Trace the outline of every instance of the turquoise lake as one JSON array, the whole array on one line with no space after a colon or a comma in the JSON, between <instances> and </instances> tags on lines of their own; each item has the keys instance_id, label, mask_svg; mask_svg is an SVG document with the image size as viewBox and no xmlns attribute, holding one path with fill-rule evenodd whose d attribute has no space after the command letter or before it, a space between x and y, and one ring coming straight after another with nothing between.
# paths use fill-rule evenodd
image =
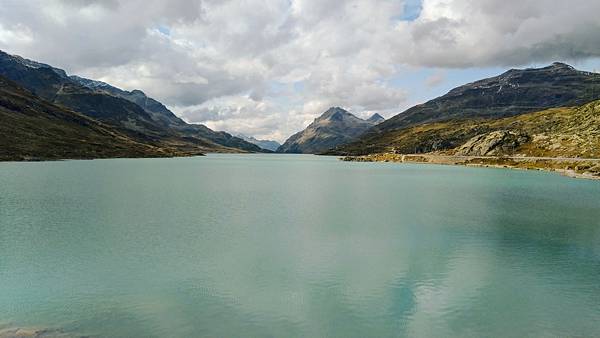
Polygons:
<instances>
[{"instance_id":1,"label":"turquoise lake","mask_svg":"<svg viewBox=\"0 0 600 338\"><path fill-rule=\"evenodd\" d=\"M56 328L74 336L113 337L509 337L600 336L600 181L576 180L551 173L429 165L341 162L337 158L299 155L209 155L205 157L166 159L128 159L27 163L0 163L0 329L12 327Z\"/></svg>"}]
</instances>

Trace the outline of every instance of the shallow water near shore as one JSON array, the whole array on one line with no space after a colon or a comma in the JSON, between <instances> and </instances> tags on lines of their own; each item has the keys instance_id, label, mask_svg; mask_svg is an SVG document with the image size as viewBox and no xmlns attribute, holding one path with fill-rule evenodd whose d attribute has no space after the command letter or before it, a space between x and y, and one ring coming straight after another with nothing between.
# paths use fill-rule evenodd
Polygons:
<instances>
[{"instance_id":1,"label":"shallow water near shore","mask_svg":"<svg viewBox=\"0 0 600 338\"><path fill-rule=\"evenodd\" d=\"M51 328L74 334L101 337L445 337L600 336L600 182L570 179L550 173L431 165L341 162L337 158L302 155L228 155L171 159L128 159L26 163L0 163L0 322L7 327Z\"/></svg>"}]
</instances>

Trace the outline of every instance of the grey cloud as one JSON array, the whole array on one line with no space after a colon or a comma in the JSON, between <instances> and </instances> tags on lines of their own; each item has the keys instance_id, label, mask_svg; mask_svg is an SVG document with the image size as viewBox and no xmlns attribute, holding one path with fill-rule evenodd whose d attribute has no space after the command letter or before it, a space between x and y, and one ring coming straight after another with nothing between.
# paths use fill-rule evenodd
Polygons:
<instances>
[{"instance_id":1,"label":"grey cloud","mask_svg":"<svg viewBox=\"0 0 600 338\"><path fill-rule=\"evenodd\" d=\"M76 7L85 7L95 5L102 6L111 9L116 9L119 5L119 4L118 0L60 0L63 4Z\"/></svg>"},{"instance_id":2,"label":"grey cloud","mask_svg":"<svg viewBox=\"0 0 600 338\"><path fill-rule=\"evenodd\" d=\"M406 27L410 34L410 41L401 41L402 46L411 46L411 52L404 58L405 62L420 66L465 68L487 66L514 66L530 64L535 62L568 61L600 56L600 48L598 43L599 27L596 15L600 9L600 2L581 0L566 1L550 0L529 0L514 2L491 0L472 1L468 0L425 0L422 17Z\"/></svg>"},{"instance_id":3,"label":"grey cloud","mask_svg":"<svg viewBox=\"0 0 600 338\"><path fill-rule=\"evenodd\" d=\"M412 39L420 44L430 43L440 48L454 47L458 43L457 38L458 28L460 28L460 22L446 18L439 18L434 20L415 23L412 28Z\"/></svg>"}]
</instances>

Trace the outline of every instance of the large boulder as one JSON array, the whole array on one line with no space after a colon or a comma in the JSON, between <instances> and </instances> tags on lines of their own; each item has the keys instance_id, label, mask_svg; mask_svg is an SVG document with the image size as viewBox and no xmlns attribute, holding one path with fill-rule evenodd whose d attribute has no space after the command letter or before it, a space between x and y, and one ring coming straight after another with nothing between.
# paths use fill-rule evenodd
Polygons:
<instances>
[{"instance_id":1,"label":"large boulder","mask_svg":"<svg viewBox=\"0 0 600 338\"><path fill-rule=\"evenodd\" d=\"M523 133L517 131L499 130L484 134L478 135L472 138L456 150L456 155L463 156L497 156L513 154L517 148L530 140L529 136Z\"/></svg>"}]
</instances>

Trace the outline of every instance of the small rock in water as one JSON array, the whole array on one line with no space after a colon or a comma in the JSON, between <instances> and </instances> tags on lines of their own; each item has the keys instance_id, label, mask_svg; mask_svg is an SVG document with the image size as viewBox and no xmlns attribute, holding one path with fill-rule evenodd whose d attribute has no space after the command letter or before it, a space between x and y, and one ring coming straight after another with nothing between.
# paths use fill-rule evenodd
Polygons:
<instances>
[{"instance_id":1,"label":"small rock in water","mask_svg":"<svg viewBox=\"0 0 600 338\"><path fill-rule=\"evenodd\" d=\"M0 327L0 338L75 338L75 336L65 333L61 330L53 329L42 329L20 328L4 328Z\"/></svg>"}]
</instances>

